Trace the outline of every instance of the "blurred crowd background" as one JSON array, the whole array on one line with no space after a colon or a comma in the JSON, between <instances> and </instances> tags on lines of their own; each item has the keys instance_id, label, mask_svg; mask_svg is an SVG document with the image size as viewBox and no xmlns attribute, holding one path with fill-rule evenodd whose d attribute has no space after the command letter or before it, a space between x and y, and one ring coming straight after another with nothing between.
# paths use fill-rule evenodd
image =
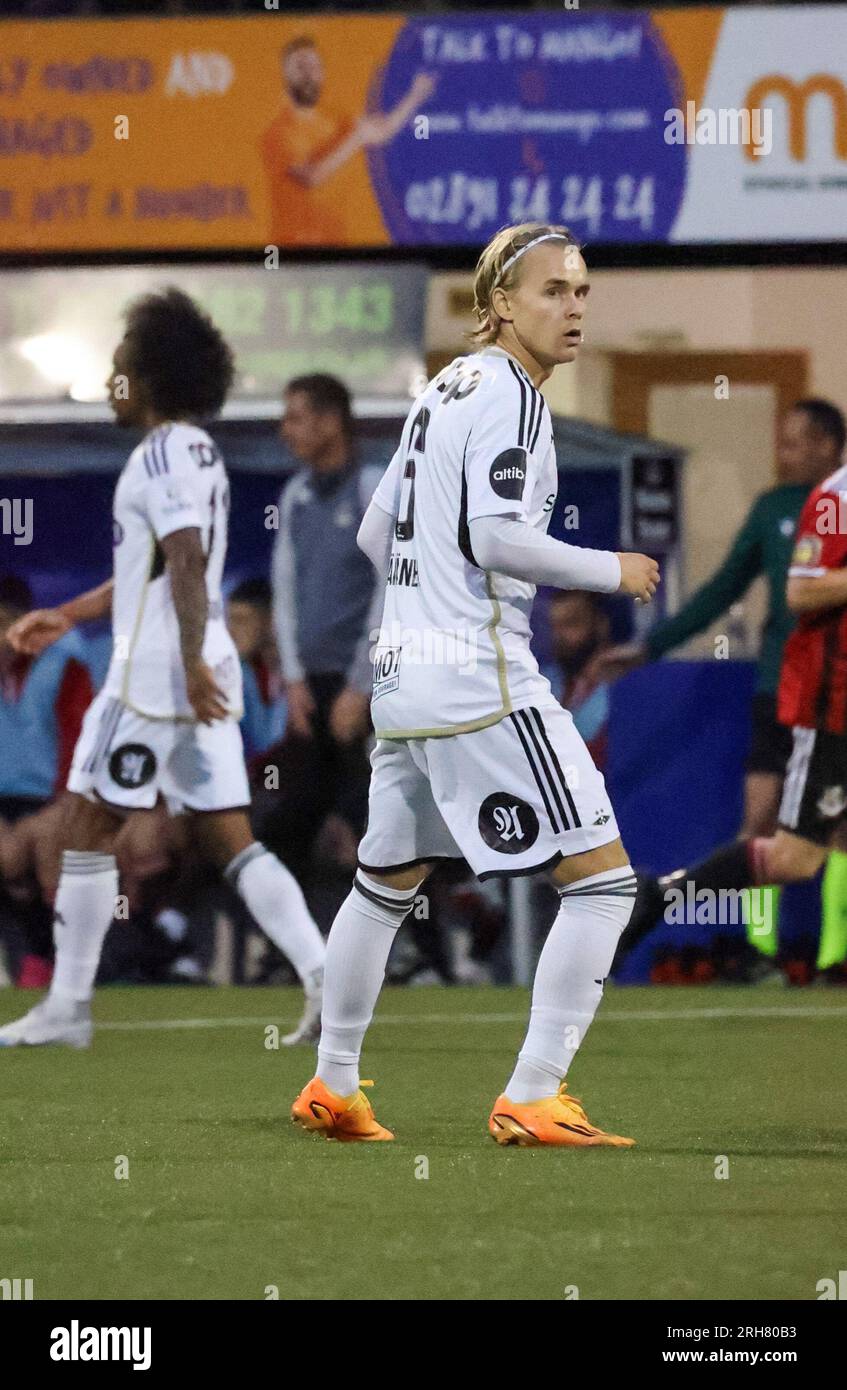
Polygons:
<instances>
[{"instance_id":1,"label":"blurred crowd background","mask_svg":"<svg viewBox=\"0 0 847 1390\"><path fill-rule=\"evenodd\" d=\"M359 522L381 473L356 438L350 393L339 379L314 373L287 384L279 441L300 464L278 497L279 524L268 569L229 586L226 616L241 658L245 698L241 728L252 779L254 828L295 873L323 930L327 930L348 887L367 813L371 629L374 573L354 541ZM40 987L50 978L52 906L58 875L57 835L62 811L62 791L84 711L106 675L112 634L99 624L73 631L36 659L15 654L3 637L8 626L37 603L27 579L0 574L0 934L8 974L21 987ZM212 976L259 984L293 978L287 964L256 930L238 899L193 855L181 821L160 808L129 815L117 845L128 916L112 929L104 957L103 980L204 982ZM478 885L461 862L435 874L418 912L413 913L392 959L392 978L400 982L488 983L511 978L503 885ZM558 698L569 708L599 767L604 764L610 699L598 660L611 645L612 614L620 634L628 631L626 604L589 594L555 592L545 596L541 664Z\"/></svg>"}]
</instances>

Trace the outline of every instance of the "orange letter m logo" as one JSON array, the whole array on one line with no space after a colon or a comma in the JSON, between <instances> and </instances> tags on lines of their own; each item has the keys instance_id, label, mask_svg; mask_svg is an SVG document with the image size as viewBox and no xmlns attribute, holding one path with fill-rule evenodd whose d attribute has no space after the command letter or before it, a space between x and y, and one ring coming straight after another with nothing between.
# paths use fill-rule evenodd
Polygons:
<instances>
[{"instance_id":1,"label":"orange letter m logo","mask_svg":"<svg viewBox=\"0 0 847 1390\"><path fill-rule=\"evenodd\" d=\"M816 73L800 83L776 73L763 76L750 86L744 105L749 108L759 108L766 97L776 95L784 98L788 116L788 141L791 158L796 161L805 160L807 151L807 110L809 99L814 95L824 95L829 98L832 109L835 153L840 160L847 160L847 92L842 82L831 74ZM756 159L761 151L755 146L745 142L744 153L748 159Z\"/></svg>"}]
</instances>

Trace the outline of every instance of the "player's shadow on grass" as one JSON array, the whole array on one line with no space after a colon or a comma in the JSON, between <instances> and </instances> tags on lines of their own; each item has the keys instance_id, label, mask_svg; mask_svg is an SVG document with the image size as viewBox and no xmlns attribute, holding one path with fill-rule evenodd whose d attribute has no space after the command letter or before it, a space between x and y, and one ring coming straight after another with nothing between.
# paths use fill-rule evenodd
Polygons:
<instances>
[{"instance_id":1,"label":"player's shadow on grass","mask_svg":"<svg viewBox=\"0 0 847 1390\"><path fill-rule=\"evenodd\" d=\"M288 1107L284 1105L276 1115L242 1115L227 1117L216 1117L212 1120L200 1117L185 1117L181 1123L186 1126L192 1125L205 1128L243 1132L248 1130L255 1133L277 1133L281 1124L286 1127L296 1128L291 1120Z\"/></svg>"},{"instance_id":2,"label":"player's shadow on grass","mask_svg":"<svg viewBox=\"0 0 847 1390\"><path fill-rule=\"evenodd\" d=\"M785 1143L767 1146L761 1143L740 1145L735 1141L728 1143L726 1134L715 1138L715 1143L692 1146L666 1145L639 1141L635 1151L657 1155L690 1157L700 1155L714 1160L715 1154L726 1153L731 1161L749 1158L777 1158L824 1159L843 1158L847 1144L847 1136L820 1136L816 1147L809 1147L808 1143L792 1145Z\"/></svg>"}]
</instances>

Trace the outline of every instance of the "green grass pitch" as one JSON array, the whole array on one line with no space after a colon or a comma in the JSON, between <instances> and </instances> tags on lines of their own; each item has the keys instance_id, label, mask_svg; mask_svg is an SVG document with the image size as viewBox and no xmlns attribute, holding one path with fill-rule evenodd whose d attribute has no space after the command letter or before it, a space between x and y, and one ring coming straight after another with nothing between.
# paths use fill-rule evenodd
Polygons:
<instances>
[{"instance_id":1,"label":"green grass pitch","mask_svg":"<svg viewBox=\"0 0 847 1390\"><path fill-rule=\"evenodd\" d=\"M338 1145L304 1133L288 1121L289 1103L314 1070L310 1049L267 1049L265 1028L292 1023L299 1009L297 990L148 988L103 989L94 1008L100 1026L90 1053L42 1049L0 1051L0 1277L33 1278L35 1299L263 1299L274 1286L280 1299L566 1299L659 1299L815 1300L817 1280L836 1277L845 1255L843 1223L847 1113L842 1060L847 997L837 990L611 989L571 1073L570 1085L596 1123L638 1139L635 1150L501 1150L487 1137L487 1114L510 1071L528 1003L524 990L386 990L366 1045L362 1074L377 1081L372 1096L379 1119L397 1130L394 1145ZM17 1015L30 997L0 990L0 1022ZM728 1179L716 1178L721 1155L728 1160ZM115 1178L123 1155L129 1179Z\"/></svg>"}]
</instances>

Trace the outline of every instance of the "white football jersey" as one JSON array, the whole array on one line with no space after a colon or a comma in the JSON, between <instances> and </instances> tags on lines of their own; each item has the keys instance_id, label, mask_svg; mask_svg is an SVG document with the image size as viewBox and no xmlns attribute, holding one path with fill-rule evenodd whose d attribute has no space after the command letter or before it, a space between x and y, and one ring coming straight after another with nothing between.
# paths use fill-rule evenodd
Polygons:
<instances>
[{"instance_id":1,"label":"white football jersey","mask_svg":"<svg viewBox=\"0 0 847 1390\"><path fill-rule=\"evenodd\" d=\"M492 347L457 358L437 375L416 400L405 423L399 447L375 493L375 502L396 519L381 634L374 650L373 721L379 738L405 738L451 735L485 727L534 702L550 688L530 650L530 616L536 585L479 568L472 553L468 523L483 516L508 515L545 531L555 503L558 482L552 426L548 407L523 367L503 349Z\"/></svg>"},{"instance_id":2,"label":"white football jersey","mask_svg":"<svg viewBox=\"0 0 847 1390\"><path fill-rule=\"evenodd\" d=\"M104 691L140 714L160 718L195 719L186 692L178 623L161 541L175 531L191 527L199 528L205 554L208 613L202 656L213 670L233 717L240 718L242 709L240 661L225 622L221 585L227 542L229 487L224 461L207 432L197 427L179 422L154 429L131 454L117 484L113 504L114 586L112 619L113 651Z\"/></svg>"}]
</instances>

